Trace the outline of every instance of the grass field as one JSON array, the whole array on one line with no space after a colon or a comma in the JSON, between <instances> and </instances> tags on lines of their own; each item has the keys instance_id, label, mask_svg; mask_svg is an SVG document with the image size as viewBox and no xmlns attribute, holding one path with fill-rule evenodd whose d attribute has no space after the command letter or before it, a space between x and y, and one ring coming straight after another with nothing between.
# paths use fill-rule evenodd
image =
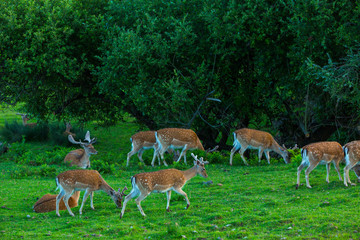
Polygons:
<instances>
[{"instance_id":1,"label":"grass field","mask_svg":"<svg viewBox=\"0 0 360 240\"><path fill-rule=\"evenodd\" d=\"M173 192L170 206L171 212L166 212L166 194L151 194L141 204L147 216L142 217L133 199L128 203L123 219L119 218L120 210L104 192L95 193L94 201L95 211L91 210L89 198L80 217L77 207L72 209L76 217L71 217L67 211L61 211L61 217L57 217L55 212L45 213L34 213L31 208L38 198L48 193L56 194L55 176L68 168L61 161L53 165L55 170L54 174L28 176L14 173L24 168L37 169L42 167L20 166L13 161L15 154L11 151L0 156L0 239L63 239L67 238L138 239L287 239L326 239L330 238L347 239L360 239L359 213L359 186L345 188L334 169L330 172L330 185L325 182L326 170L324 165L318 166L310 175L310 182L313 188L308 190L303 184L298 190L295 189L296 177L296 169L299 164L299 156L290 164L285 165L282 160L272 160L272 164L268 166L265 159L259 164L256 159L251 160L252 166L244 166L238 154L234 157L234 166L229 166L228 152L206 157L213 160L218 156L224 163L210 163L206 167L209 178L205 179L198 176L190 180L183 189L188 194L191 205L189 209L185 210L186 203L182 196ZM91 125L86 127L91 130L91 134L99 139L95 147L99 153L91 157L91 161L112 161L115 170L110 174L102 174L106 181L115 189L127 187L131 190L130 177L136 173L163 169L163 166L154 168L140 164L136 156L132 157L129 168L125 167L126 155L130 150L129 137L139 129L135 123L127 122L107 129ZM42 150L51 151L52 148L45 143L24 143L23 146L37 154ZM175 167L182 169L190 168L192 165L176 164ZM144 154L144 159L150 160L153 152L149 151ZM0 116L0 122L4 122L7 117L13 115L5 114ZM213 181L212 185L204 185L203 181ZM305 182L304 173L302 173L301 182ZM351 174L352 181L355 182L355 175Z\"/></svg>"}]
</instances>

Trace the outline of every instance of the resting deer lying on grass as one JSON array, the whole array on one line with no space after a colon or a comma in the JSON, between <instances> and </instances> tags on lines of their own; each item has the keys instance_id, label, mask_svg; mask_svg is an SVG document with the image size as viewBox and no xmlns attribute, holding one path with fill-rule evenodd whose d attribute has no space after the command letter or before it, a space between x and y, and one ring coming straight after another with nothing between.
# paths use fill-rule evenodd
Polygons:
<instances>
[{"instance_id":1,"label":"resting deer lying on grass","mask_svg":"<svg viewBox=\"0 0 360 240\"><path fill-rule=\"evenodd\" d=\"M344 182L345 186L348 186L347 182L348 183L352 185L356 185L357 184L350 182L349 171L351 169L353 169L359 180L360 174L359 175L360 165L359 167L360 161L360 141L353 141L344 145L343 149L345 154L345 159L346 165L344 169Z\"/></svg>"},{"instance_id":2,"label":"resting deer lying on grass","mask_svg":"<svg viewBox=\"0 0 360 240\"><path fill-rule=\"evenodd\" d=\"M306 184L307 188L311 188L309 181L309 175L312 170L320 163L326 163L327 173L326 180L329 184L329 177L330 165L332 161L335 168L338 173L340 181L342 180L341 175L339 169L339 164L344 158L344 152L340 144L336 142L317 142L304 146L301 151L302 161L297 171L297 182L296 189L298 189L300 182L300 174L303 168L308 165L308 167L305 172Z\"/></svg>"},{"instance_id":3,"label":"resting deer lying on grass","mask_svg":"<svg viewBox=\"0 0 360 240\"><path fill-rule=\"evenodd\" d=\"M135 201L142 215L146 216L141 206L141 201L145 199L149 194L155 192L159 192L163 193L166 192L167 196L167 206L166 208L169 212L169 206L171 194L171 191L175 191L185 197L187 204L186 209L189 209L190 203L186 193L182 189L186 182L197 175L207 178L208 176L204 165L209 162L204 162L202 158L198 159L193 153L192 155L195 160L193 167L185 171L181 171L176 169L168 169L151 172L141 173L134 175L131 179L132 187L131 191L125 198L120 216L121 219L124 214L127 202L136 196L140 195Z\"/></svg>"},{"instance_id":4,"label":"resting deer lying on grass","mask_svg":"<svg viewBox=\"0 0 360 240\"><path fill-rule=\"evenodd\" d=\"M156 154L160 154L161 158L163 161L165 166L168 166L164 158L164 154L167 150L172 149L182 149L179 157L177 160L178 163L183 155L184 157L184 161L186 165L186 154L187 150L198 149L204 151L203 145L197 135L194 131L190 129L174 128L166 128L158 130L155 134L156 140L158 146ZM154 165L155 158L153 158L152 165L153 167Z\"/></svg>"},{"instance_id":5,"label":"resting deer lying on grass","mask_svg":"<svg viewBox=\"0 0 360 240\"><path fill-rule=\"evenodd\" d=\"M56 199L57 195L50 194L46 194L35 203L33 207L34 212L41 213L55 211L56 209ZM69 198L68 203L70 208L73 208L78 206L78 202L80 195L80 191L75 191L73 195ZM59 204L59 210L66 210L66 207L64 202L62 198Z\"/></svg>"},{"instance_id":6,"label":"resting deer lying on grass","mask_svg":"<svg viewBox=\"0 0 360 240\"><path fill-rule=\"evenodd\" d=\"M275 140L271 134L266 132L247 128L243 128L234 132L234 141L230 156L230 165L232 165L233 156L235 152L239 150L242 159L247 166L248 164L246 160L245 161L244 153L248 148L259 149L258 157L260 162L263 153L264 151L269 165L270 163L270 156L268 152L273 151L281 155L286 163L289 163L290 161L289 155L287 150L279 145Z\"/></svg>"},{"instance_id":7,"label":"resting deer lying on grass","mask_svg":"<svg viewBox=\"0 0 360 240\"><path fill-rule=\"evenodd\" d=\"M79 142L75 141L72 135L68 135L68 139L71 143L75 144L79 144L83 149L78 149L74 150L67 154L64 160L64 162L70 162L70 166L76 165L77 166L81 168L89 168L90 166L90 155L95 154L97 154L97 152L93 146L92 144L96 142L96 138L90 139L90 133L88 130L85 137L85 139L88 143L81 142L81 139Z\"/></svg>"},{"instance_id":8,"label":"resting deer lying on grass","mask_svg":"<svg viewBox=\"0 0 360 240\"><path fill-rule=\"evenodd\" d=\"M90 194L91 203L91 207L94 211L93 200L93 192L101 190L105 192L112 198L116 205L120 208L122 199L124 195L124 191L128 189L125 186L121 193L119 188L118 192L117 192L107 184L98 171L94 170L68 170L68 171L61 173L56 177L56 182L59 189L60 187L60 192L56 198L56 214L60 217L59 210L59 204L62 197L64 202L64 203L70 215L74 216L69 206L68 201L70 197L74 191L85 191L79 212L81 215L84 204Z\"/></svg>"}]
</instances>

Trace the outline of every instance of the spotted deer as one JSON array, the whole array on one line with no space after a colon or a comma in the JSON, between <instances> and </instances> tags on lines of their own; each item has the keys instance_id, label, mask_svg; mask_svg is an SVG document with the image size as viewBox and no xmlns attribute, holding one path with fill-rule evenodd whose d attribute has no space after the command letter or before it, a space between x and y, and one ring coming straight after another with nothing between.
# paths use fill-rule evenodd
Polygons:
<instances>
[{"instance_id":1,"label":"spotted deer","mask_svg":"<svg viewBox=\"0 0 360 240\"><path fill-rule=\"evenodd\" d=\"M69 170L59 174L56 178L56 182L60 192L56 198L56 215L60 216L59 212L59 208L60 200L63 198L64 203L70 215L74 216L69 206L68 201L70 197L74 191L85 191L79 213L82 214L82 210L85 202L90 194L91 201L91 207L94 211L93 198L93 192L101 190L107 193L113 200L117 206L117 207L121 208L121 204L122 200L125 195L124 191L128 189L125 186L122 192L120 192L120 188L117 192L107 184L98 171L94 170Z\"/></svg>"},{"instance_id":2,"label":"spotted deer","mask_svg":"<svg viewBox=\"0 0 360 240\"><path fill-rule=\"evenodd\" d=\"M144 150L150 149L154 149L154 153L152 162L154 162L157 155L160 165L160 161L159 157L156 152L157 145L155 135L155 131L142 131L133 135L130 139L131 143L132 143L132 147L131 151L127 154L127 166L129 165L129 161L131 157L132 156L137 153L138 153L138 158L139 158L141 162L145 164L142 158L142 153L143 155Z\"/></svg>"},{"instance_id":3,"label":"spotted deer","mask_svg":"<svg viewBox=\"0 0 360 240\"><path fill-rule=\"evenodd\" d=\"M30 119L29 118L27 114L16 113L16 114L21 116L23 124L23 126L27 127L31 127L32 128L38 125L36 124L38 123L30 123L26 122Z\"/></svg>"},{"instance_id":4,"label":"spotted deer","mask_svg":"<svg viewBox=\"0 0 360 240\"><path fill-rule=\"evenodd\" d=\"M182 189L186 183L186 182L197 175L207 178L208 176L204 165L208 163L207 161L204 162L202 158L198 159L192 152L191 156L195 159L193 167L185 171L181 171L176 169L168 169L151 172L140 173L135 175L131 178L132 187L131 191L125 198L120 216L121 219L124 214L127 202L136 196L140 195L135 201L142 215L146 216L141 206L141 201L145 199L149 194L157 192L163 193L166 192L167 196L167 205L166 207L167 211L170 211L169 207L171 194L171 191L174 191L183 196L184 196L187 202L187 205L185 209L189 209L190 203L186 193Z\"/></svg>"},{"instance_id":5,"label":"spotted deer","mask_svg":"<svg viewBox=\"0 0 360 240\"><path fill-rule=\"evenodd\" d=\"M68 135L68 139L71 143L75 144L79 144L83 149L77 149L70 152L65 156L64 162L70 162L70 166L74 166L75 165L81 168L89 168L90 166L90 156L93 154L97 154L97 152L93 146L92 144L96 142L96 138L90 139L90 133L88 130L85 137L85 141L87 141L88 142L75 141L72 135Z\"/></svg>"},{"instance_id":6,"label":"spotted deer","mask_svg":"<svg viewBox=\"0 0 360 240\"><path fill-rule=\"evenodd\" d=\"M57 195L51 194L46 194L35 203L33 207L34 212L39 213L49 212L57 210L56 209L56 199ZM80 191L75 191L71 197L69 198L68 203L70 208L73 208L78 206L78 202L80 195ZM66 210L66 207L62 197L60 201L59 206L59 210Z\"/></svg>"},{"instance_id":7,"label":"spotted deer","mask_svg":"<svg viewBox=\"0 0 360 240\"><path fill-rule=\"evenodd\" d=\"M68 136L70 135L74 137L76 137L76 134L71 132L72 126L70 122L66 122L66 128L64 132L63 133L64 136Z\"/></svg>"},{"instance_id":8,"label":"spotted deer","mask_svg":"<svg viewBox=\"0 0 360 240\"><path fill-rule=\"evenodd\" d=\"M309 183L309 175L312 170L319 164L326 164L327 174L326 178L326 182L329 183L329 177L330 165L332 161L340 179L342 181L341 175L339 169L339 164L344 158L344 152L341 145L337 142L332 141L330 142L320 142L309 144L303 147L301 151L302 161L300 165L297 170L297 181L296 190L300 185L300 174L302 170L305 166L309 166L305 171L306 186L309 188L312 188Z\"/></svg>"},{"instance_id":9,"label":"spotted deer","mask_svg":"<svg viewBox=\"0 0 360 240\"><path fill-rule=\"evenodd\" d=\"M235 131L233 134L234 138L233 147L230 154L230 165L232 165L233 157L234 153L239 150L240 155L245 165L249 165L248 164L243 154L248 148L253 149L259 149L258 155L259 161L260 163L262 155L264 151L267 159L268 164L270 164L270 156L268 152L273 151L281 155L285 162L289 164L290 160L289 154L286 148L282 147L278 144L270 133L258 130L251 129L247 128L243 128Z\"/></svg>"},{"instance_id":10,"label":"spotted deer","mask_svg":"<svg viewBox=\"0 0 360 240\"><path fill-rule=\"evenodd\" d=\"M351 169L353 169L359 180L360 174L359 175L360 165L360 141L353 141L344 145L343 148L345 156L345 159L346 165L344 169L344 182L345 186L348 186L348 182L351 185L355 185L357 184L351 182L349 175L350 168Z\"/></svg>"},{"instance_id":11,"label":"spotted deer","mask_svg":"<svg viewBox=\"0 0 360 240\"><path fill-rule=\"evenodd\" d=\"M194 131L190 129L172 128L166 128L158 130L155 134L156 140L158 147L156 151L161 157L163 161L165 166L168 166L164 158L164 153L169 149L181 149L181 153L177 161L178 163L183 155L185 164L186 162L186 152L189 150L197 149L205 151L202 144L200 140ZM154 160L153 158L152 166L154 166Z\"/></svg>"}]
</instances>

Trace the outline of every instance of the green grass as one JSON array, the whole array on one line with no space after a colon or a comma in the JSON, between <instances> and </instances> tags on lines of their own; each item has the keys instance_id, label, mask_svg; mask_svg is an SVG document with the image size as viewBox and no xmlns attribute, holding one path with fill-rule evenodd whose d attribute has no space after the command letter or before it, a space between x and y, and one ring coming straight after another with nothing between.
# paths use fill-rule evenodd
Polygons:
<instances>
[{"instance_id":1,"label":"green grass","mask_svg":"<svg viewBox=\"0 0 360 240\"><path fill-rule=\"evenodd\" d=\"M90 200L88 199L83 210L83 215L79 215L79 207L72 209L76 217L71 217L67 211L60 211L61 217L57 217L55 212L45 213L34 213L31 208L38 198L48 193L56 194L55 175L69 168L60 161L50 166L56 171L44 176L36 175L22 176L23 172L18 175L13 174L25 165L16 165L14 152L0 156L0 239L53 239L99 237L106 239L184 239L243 239L324 239L329 238L350 239L358 239L360 230L358 224L360 217L357 213L359 202L359 186L345 188L332 167L330 174L330 184L325 183L326 169L324 165L318 166L310 175L310 182L313 188L308 190L303 184L297 191L295 188L298 160L286 166L282 160L272 159L272 164L268 165L265 159L259 164L256 159L252 159L250 167L244 166L238 154L234 156L234 166L229 166L228 154L222 157L218 152L219 164L210 163L206 167L209 178L205 179L198 176L190 180L183 189L188 195L191 205L189 209L185 211L186 201L179 195L173 192L170 206L171 212L166 212L166 194L151 194L141 203L146 215L145 219L140 213L133 199L128 202L124 217L119 219L120 211L104 192L96 192L94 198L95 211L90 208ZM126 155L130 150L129 137L139 129L136 124L128 122L106 129L93 125L87 126L93 137L97 137L98 141L95 146L99 153L91 157L91 161L112 161L116 170L111 174L103 174L104 179L115 189L127 187L131 190L130 177L136 173L163 169L163 166L154 168L140 164L136 155L130 159L130 167L126 168ZM25 143L22 147L39 155L39 150L56 151L53 146L42 143ZM152 150L143 153L148 165L152 157ZM192 166L176 163L177 168L185 169ZM24 166L31 172L42 166ZM214 182L209 186L202 183L210 180ZM302 172L301 183L305 183L304 171ZM351 175L353 182L355 182L355 176Z\"/></svg>"}]
</instances>

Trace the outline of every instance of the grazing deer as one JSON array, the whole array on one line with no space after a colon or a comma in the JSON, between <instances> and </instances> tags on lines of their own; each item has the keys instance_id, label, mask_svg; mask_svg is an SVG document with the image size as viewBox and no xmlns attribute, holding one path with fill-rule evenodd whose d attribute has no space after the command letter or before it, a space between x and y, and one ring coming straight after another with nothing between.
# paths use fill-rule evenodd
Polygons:
<instances>
[{"instance_id":1,"label":"grazing deer","mask_svg":"<svg viewBox=\"0 0 360 240\"><path fill-rule=\"evenodd\" d=\"M330 165L332 161L333 163L341 181L342 181L341 175L339 169L339 164L344 158L344 152L341 146L338 142L319 142L315 143L309 144L302 148L301 153L302 157L302 161L300 165L297 170L297 182L296 189L298 189L300 182L300 174L303 168L308 165L308 167L305 171L306 185L308 188L312 188L309 183L309 175L312 170L320 163L322 164L326 164L327 172L326 182L330 183L329 182L329 177Z\"/></svg>"},{"instance_id":2,"label":"grazing deer","mask_svg":"<svg viewBox=\"0 0 360 240\"><path fill-rule=\"evenodd\" d=\"M76 137L76 134L71 132L72 126L70 122L66 122L66 129L63 133L64 136L68 136L70 135L74 137Z\"/></svg>"},{"instance_id":3,"label":"grazing deer","mask_svg":"<svg viewBox=\"0 0 360 240\"><path fill-rule=\"evenodd\" d=\"M152 162L154 162L157 155L160 165L160 160L158 155L156 154L156 150L157 146L155 135L155 131L143 131L135 134L129 139L132 143L132 147L131 151L127 154L127 166L129 165L129 161L131 156L137 153L138 153L138 158L139 158L141 162L145 164L142 158L142 155L144 151L145 150L153 148L154 149L154 153Z\"/></svg>"},{"instance_id":4,"label":"grazing deer","mask_svg":"<svg viewBox=\"0 0 360 240\"><path fill-rule=\"evenodd\" d=\"M343 150L344 150L345 158L346 165L344 169L344 182L345 186L348 186L347 182L348 183L352 185L356 185L355 183L351 183L349 175L349 169L353 169L359 180L360 175L359 174L360 154L360 141L353 141L344 145Z\"/></svg>"},{"instance_id":5,"label":"grazing deer","mask_svg":"<svg viewBox=\"0 0 360 240\"><path fill-rule=\"evenodd\" d=\"M286 163L290 162L289 154L286 148L282 147L278 144L270 133L258 130L250 129L246 128L242 128L233 132L234 137L234 141L230 156L230 165L232 165L233 156L235 152L239 150L242 159L247 166L248 164L246 160L245 161L244 153L248 148L257 149L259 150L258 155L259 161L260 163L262 155L264 151L267 159L268 164L270 164L270 156L268 152L273 151L281 155Z\"/></svg>"},{"instance_id":6,"label":"grazing deer","mask_svg":"<svg viewBox=\"0 0 360 240\"><path fill-rule=\"evenodd\" d=\"M79 141L79 142L75 141L72 135L68 135L68 139L71 143L75 144L79 144L83 149L77 149L72 151L67 154L64 160L64 162L70 162L70 166L76 165L77 166L81 168L89 168L90 166L90 155L95 154L97 154L97 152L93 146L92 144L96 142L96 138L90 139L90 133L88 130L85 137L85 141L87 141L87 143Z\"/></svg>"},{"instance_id":7,"label":"grazing deer","mask_svg":"<svg viewBox=\"0 0 360 240\"><path fill-rule=\"evenodd\" d=\"M168 166L164 158L164 153L169 149L176 149L180 148L182 150L178 159L177 160L178 163L183 155L185 164L186 162L186 154L187 150L197 149L204 150L203 146L198 137L194 131L190 129L172 128L167 128L156 131L155 135L158 146L156 151L161 157L163 161L165 166ZM153 158L152 166L154 166L154 160Z\"/></svg>"},{"instance_id":8,"label":"grazing deer","mask_svg":"<svg viewBox=\"0 0 360 240\"><path fill-rule=\"evenodd\" d=\"M16 114L21 116L23 124L23 126L29 127L33 127L37 126L37 123L27 123L27 122L29 119L27 114L16 113Z\"/></svg>"},{"instance_id":9,"label":"grazing deer","mask_svg":"<svg viewBox=\"0 0 360 240\"><path fill-rule=\"evenodd\" d=\"M186 182L197 175L207 178L208 176L204 165L209 162L204 162L202 158L199 159L192 153L193 158L195 159L193 167L185 171L181 171L176 169L168 169L151 172L140 173L135 175L131 178L132 187L131 191L125 198L120 216L121 219L124 214L127 202L136 196L140 195L135 201L142 215L146 216L141 206L141 201L145 199L150 193L157 192L163 193L166 192L167 196L167 205L166 207L167 211L170 211L169 206L171 194L171 191L174 191L184 196L187 202L187 205L185 209L189 209L190 203L186 193L182 189Z\"/></svg>"},{"instance_id":10,"label":"grazing deer","mask_svg":"<svg viewBox=\"0 0 360 240\"><path fill-rule=\"evenodd\" d=\"M122 199L124 195L125 197L124 191L128 189L125 186L122 192L120 192L120 188L117 192L107 184L98 171L94 170L68 170L68 171L61 173L56 177L56 182L59 189L60 187L60 192L56 198L56 214L60 217L59 210L59 204L62 197L64 202L64 203L70 215L74 216L69 206L68 201L70 197L74 191L85 191L79 213L82 214L82 210L83 206L89 195L91 200L91 207L94 211L93 200L93 192L101 190L105 192L112 198L116 205L120 208Z\"/></svg>"},{"instance_id":11,"label":"grazing deer","mask_svg":"<svg viewBox=\"0 0 360 240\"><path fill-rule=\"evenodd\" d=\"M39 213L49 212L57 210L56 209L56 199L57 195L50 194L46 194L35 203L33 207L34 212ZM78 206L78 202L80 195L80 191L75 191L73 195L69 198L68 203L70 208L73 208ZM59 210L66 210L66 207L64 202L61 198L59 205Z\"/></svg>"}]
</instances>

